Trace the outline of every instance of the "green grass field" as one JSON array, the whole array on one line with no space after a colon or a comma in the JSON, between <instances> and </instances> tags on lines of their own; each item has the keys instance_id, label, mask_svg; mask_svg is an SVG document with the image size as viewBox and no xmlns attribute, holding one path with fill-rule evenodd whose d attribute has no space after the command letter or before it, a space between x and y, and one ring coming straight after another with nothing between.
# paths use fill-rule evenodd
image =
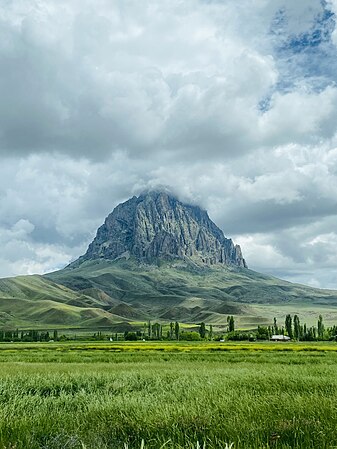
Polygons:
<instances>
[{"instance_id":1,"label":"green grass field","mask_svg":"<svg viewBox=\"0 0 337 449\"><path fill-rule=\"evenodd\" d=\"M222 448L231 447L236 449L289 448L337 448L337 343L224 344L216 343L135 343L117 344L91 343L0 344L0 448L13 449L53 449L198 448Z\"/></svg>"}]
</instances>

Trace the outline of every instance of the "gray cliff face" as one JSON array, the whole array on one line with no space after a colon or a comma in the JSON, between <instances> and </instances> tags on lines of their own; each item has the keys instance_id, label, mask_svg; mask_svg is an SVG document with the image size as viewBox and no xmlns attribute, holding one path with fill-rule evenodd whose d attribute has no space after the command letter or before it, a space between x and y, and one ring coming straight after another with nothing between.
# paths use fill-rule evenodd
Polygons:
<instances>
[{"instance_id":1,"label":"gray cliff face","mask_svg":"<svg viewBox=\"0 0 337 449\"><path fill-rule=\"evenodd\" d=\"M160 192L151 192L130 199L124 203L118 205L106 219L104 223L98 230L95 238L80 261L102 258L112 260L122 257L133 256L141 262L151 263L159 259L164 259L168 260L189 258L194 261L209 264L218 264L235 265L241 267L247 267L239 246L233 244L232 240L224 237L223 233L209 218L207 212L196 206L186 205L166 193Z\"/></svg>"}]
</instances>

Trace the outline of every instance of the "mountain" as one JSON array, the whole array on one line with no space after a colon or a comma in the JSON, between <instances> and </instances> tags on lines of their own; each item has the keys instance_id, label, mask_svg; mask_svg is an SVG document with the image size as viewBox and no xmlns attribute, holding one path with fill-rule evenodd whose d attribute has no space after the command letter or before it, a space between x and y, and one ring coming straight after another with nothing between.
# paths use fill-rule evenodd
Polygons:
<instances>
[{"instance_id":1,"label":"mountain","mask_svg":"<svg viewBox=\"0 0 337 449\"><path fill-rule=\"evenodd\" d=\"M165 192L149 192L138 197L134 197L116 207L98 230L95 238L89 246L87 252L72 266L77 266L84 261L100 259L111 260L133 257L139 262L152 263L161 260L189 259L202 264L218 264L233 265L246 268L246 264L239 245L234 245L231 239L226 238L223 233L210 219L206 211L197 206L184 204Z\"/></svg>"},{"instance_id":2,"label":"mountain","mask_svg":"<svg viewBox=\"0 0 337 449\"><path fill-rule=\"evenodd\" d=\"M142 327L144 322L149 319L164 322L198 323L202 321L222 328L226 323L227 315L235 315L237 325L243 328L253 328L260 324L270 324L275 316L283 322L286 313L298 314L308 324L313 324L321 313L326 324L337 324L337 291L322 290L295 284L249 270L239 248L209 219L207 212L196 206L184 204L165 192L149 192L117 206L98 230L96 236L84 255L63 269L43 276L22 276L14 278L0 279L0 327L5 328L75 328L116 330L126 330Z\"/></svg>"},{"instance_id":3,"label":"mountain","mask_svg":"<svg viewBox=\"0 0 337 449\"><path fill-rule=\"evenodd\" d=\"M35 275L31 276L18 276L14 278L8 278L0 279L0 328L13 329L18 327L21 328L70 327L75 327L79 326L87 328L100 326L104 320L110 324L124 320L118 316L113 316L108 312L104 310L105 300L95 299L94 295L86 295L84 291L77 291L56 283L46 277ZM119 304L118 300L115 304Z\"/></svg>"}]
</instances>

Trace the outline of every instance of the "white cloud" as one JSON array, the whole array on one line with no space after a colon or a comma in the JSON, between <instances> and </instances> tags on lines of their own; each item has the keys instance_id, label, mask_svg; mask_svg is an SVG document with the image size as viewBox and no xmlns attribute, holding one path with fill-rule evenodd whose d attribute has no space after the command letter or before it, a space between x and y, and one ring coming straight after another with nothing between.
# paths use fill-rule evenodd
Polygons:
<instances>
[{"instance_id":1,"label":"white cloud","mask_svg":"<svg viewBox=\"0 0 337 449\"><path fill-rule=\"evenodd\" d=\"M19 219L10 229L6 228L0 227L0 239L1 253L0 258L1 276L12 276L18 274L28 274L41 273L64 265L65 261L70 257L61 245L40 244L35 241L31 235L35 228L33 224L26 219Z\"/></svg>"},{"instance_id":2,"label":"white cloud","mask_svg":"<svg viewBox=\"0 0 337 449\"><path fill-rule=\"evenodd\" d=\"M0 5L0 275L51 271L84 252L96 229L115 205L146 188L167 184L181 199L199 204L209 210L211 218L242 245L251 268L322 286L336 286L337 94L333 66L336 55L328 36L324 42L309 42L314 29L327 34L336 44L335 31L324 22L322 1L242 0L239 3L211 0L17 1ZM336 1L328 2L332 10L337 11Z\"/></svg>"},{"instance_id":3,"label":"white cloud","mask_svg":"<svg viewBox=\"0 0 337 449\"><path fill-rule=\"evenodd\" d=\"M333 136L336 131L335 125L337 112L337 89L333 87L328 87L320 93L308 92L300 90L286 94L276 93L272 99L272 108L261 117L259 124L264 143L271 145L279 145L291 143L318 143L324 138L329 138Z\"/></svg>"}]
</instances>

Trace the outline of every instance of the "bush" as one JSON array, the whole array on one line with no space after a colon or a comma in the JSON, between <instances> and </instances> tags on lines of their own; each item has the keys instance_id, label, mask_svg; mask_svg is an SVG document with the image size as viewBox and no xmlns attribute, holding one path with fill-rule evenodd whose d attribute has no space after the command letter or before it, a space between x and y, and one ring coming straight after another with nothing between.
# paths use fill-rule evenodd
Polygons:
<instances>
[{"instance_id":1,"label":"bush","mask_svg":"<svg viewBox=\"0 0 337 449\"><path fill-rule=\"evenodd\" d=\"M226 339L230 341L255 341L255 335L254 335L250 332L245 332L235 331L227 334Z\"/></svg>"},{"instance_id":2,"label":"bush","mask_svg":"<svg viewBox=\"0 0 337 449\"><path fill-rule=\"evenodd\" d=\"M127 332L125 336L125 340L128 341L137 341L137 336L135 332Z\"/></svg>"},{"instance_id":3,"label":"bush","mask_svg":"<svg viewBox=\"0 0 337 449\"><path fill-rule=\"evenodd\" d=\"M180 340L191 341L200 341L201 339L200 334L197 332L182 332L180 335Z\"/></svg>"}]
</instances>

